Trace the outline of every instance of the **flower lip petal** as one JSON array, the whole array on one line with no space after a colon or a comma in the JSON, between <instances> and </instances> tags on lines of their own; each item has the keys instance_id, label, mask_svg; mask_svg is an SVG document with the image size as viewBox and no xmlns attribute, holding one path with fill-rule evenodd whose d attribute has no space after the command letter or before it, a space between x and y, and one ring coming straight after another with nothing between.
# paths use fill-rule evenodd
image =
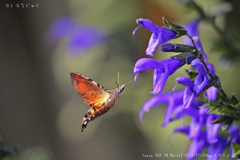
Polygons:
<instances>
[{"instance_id":1,"label":"flower lip petal","mask_svg":"<svg viewBox=\"0 0 240 160\"><path fill-rule=\"evenodd\" d=\"M146 55L150 56L151 57L152 57L154 52L155 52L157 48L160 43L159 44L160 38L161 38L159 33L158 32L154 32L154 34L153 32L150 38L148 46L146 50Z\"/></svg>"},{"instance_id":2,"label":"flower lip petal","mask_svg":"<svg viewBox=\"0 0 240 160\"><path fill-rule=\"evenodd\" d=\"M208 63L207 66L209 70L211 73L211 74L215 75L215 68L212 64Z\"/></svg>"},{"instance_id":3,"label":"flower lip petal","mask_svg":"<svg viewBox=\"0 0 240 160\"><path fill-rule=\"evenodd\" d=\"M206 122L207 133L207 137L208 143L216 143L218 140L218 132L221 126L221 124L211 124L211 122L217 118L221 117L218 115L211 114L209 115L208 116Z\"/></svg>"},{"instance_id":4,"label":"flower lip petal","mask_svg":"<svg viewBox=\"0 0 240 160\"><path fill-rule=\"evenodd\" d=\"M175 80L175 82L179 83L187 87L193 87L194 82L190 80L190 78L183 76L179 77L178 76Z\"/></svg>"},{"instance_id":5,"label":"flower lip petal","mask_svg":"<svg viewBox=\"0 0 240 160\"><path fill-rule=\"evenodd\" d=\"M199 118L194 117L191 122L190 125L189 139L191 140L197 138L198 138L198 137L201 132L203 126L204 126L203 122L200 121Z\"/></svg>"},{"instance_id":6,"label":"flower lip petal","mask_svg":"<svg viewBox=\"0 0 240 160\"><path fill-rule=\"evenodd\" d=\"M169 103L169 98L171 98L171 95L168 93L162 93L158 95L151 98L146 102L145 103L142 108L139 114L139 120L142 127L143 125L143 114L149 110L150 108L154 107L163 103Z\"/></svg>"},{"instance_id":7,"label":"flower lip petal","mask_svg":"<svg viewBox=\"0 0 240 160\"><path fill-rule=\"evenodd\" d=\"M137 28L132 32L133 36L133 40L135 41L134 37L136 32L141 26L137 26L139 27L135 27Z\"/></svg>"},{"instance_id":8,"label":"flower lip petal","mask_svg":"<svg viewBox=\"0 0 240 160\"><path fill-rule=\"evenodd\" d=\"M150 31L154 32L158 32L158 29L155 24L148 19L138 18L140 19L135 20L138 22L136 23L143 27L150 30Z\"/></svg>"},{"instance_id":9,"label":"flower lip petal","mask_svg":"<svg viewBox=\"0 0 240 160\"><path fill-rule=\"evenodd\" d=\"M159 68L165 68L165 67L161 62L160 60L160 62L149 58L142 58L138 60L135 64L134 68L134 72L135 74L145 70Z\"/></svg>"},{"instance_id":10,"label":"flower lip petal","mask_svg":"<svg viewBox=\"0 0 240 160\"><path fill-rule=\"evenodd\" d=\"M151 92L152 94L156 94L161 93L162 90L168 78L169 74L169 73L167 69L160 68L162 69L155 69L154 76L153 90Z\"/></svg>"},{"instance_id":11,"label":"flower lip petal","mask_svg":"<svg viewBox=\"0 0 240 160\"><path fill-rule=\"evenodd\" d=\"M190 87L187 87L185 90L183 100L183 108L185 108L185 109L190 107L191 105L194 101L196 97L198 97L198 95L197 95L193 92L192 92Z\"/></svg>"}]
</instances>

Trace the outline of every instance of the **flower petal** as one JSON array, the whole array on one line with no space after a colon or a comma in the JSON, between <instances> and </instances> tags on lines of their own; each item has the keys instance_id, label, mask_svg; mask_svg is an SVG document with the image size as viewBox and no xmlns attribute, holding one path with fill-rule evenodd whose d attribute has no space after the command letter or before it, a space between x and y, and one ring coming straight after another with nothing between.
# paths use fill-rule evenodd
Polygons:
<instances>
[{"instance_id":1,"label":"flower petal","mask_svg":"<svg viewBox=\"0 0 240 160\"><path fill-rule=\"evenodd\" d=\"M146 112L148 112L150 108L151 108L164 103L168 103L170 98L171 98L171 95L168 93L163 93L161 94L160 94L151 98L146 102L145 103L142 108L139 114L139 120L141 124L143 124L142 117L143 119L143 114Z\"/></svg>"},{"instance_id":2,"label":"flower petal","mask_svg":"<svg viewBox=\"0 0 240 160\"><path fill-rule=\"evenodd\" d=\"M190 78L183 76L179 77L175 79L176 82L186 86L187 87L193 87L194 82L190 80Z\"/></svg>"},{"instance_id":3,"label":"flower petal","mask_svg":"<svg viewBox=\"0 0 240 160\"><path fill-rule=\"evenodd\" d=\"M178 59L170 58L172 59L167 59L162 61L162 64L168 69L169 73L169 75L172 75L181 65L183 61L179 59Z\"/></svg>"},{"instance_id":4,"label":"flower petal","mask_svg":"<svg viewBox=\"0 0 240 160\"><path fill-rule=\"evenodd\" d=\"M135 27L137 28L132 32L133 36L133 41L134 39L134 38L136 31L142 26L137 26L139 27Z\"/></svg>"},{"instance_id":5,"label":"flower petal","mask_svg":"<svg viewBox=\"0 0 240 160\"><path fill-rule=\"evenodd\" d=\"M198 75L195 80L194 83L194 91L197 93L195 94L199 94L204 88L208 83L208 74L203 64L199 59L196 59L192 61L192 66L198 71Z\"/></svg>"},{"instance_id":6,"label":"flower petal","mask_svg":"<svg viewBox=\"0 0 240 160\"><path fill-rule=\"evenodd\" d=\"M188 32L188 34L192 37L199 37L198 29L199 25L201 21L198 19L195 20L189 23L185 26L185 28ZM199 40L195 41L196 48L201 50L201 52L203 55L205 59L204 61L206 62L208 59L207 55L204 52L203 48L199 39L199 38L197 39ZM185 39L184 39L186 44L191 45L193 46L192 42L189 37L185 37Z\"/></svg>"},{"instance_id":7,"label":"flower petal","mask_svg":"<svg viewBox=\"0 0 240 160\"><path fill-rule=\"evenodd\" d=\"M209 154L208 160L217 160L221 157L219 157L222 153L225 148L229 145L229 141L228 143L227 140L219 136L218 138L218 142L214 143L209 145L208 150L208 156Z\"/></svg>"},{"instance_id":8,"label":"flower petal","mask_svg":"<svg viewBox=\"0 0 240 160\"><path fill-rule=\"evenodd\" d=\"M167 125L171 120L172 122L171 116L173 112L174 111L175 111L178 106L182 106L183 100L183 94L184 90L183 89L172 93L171 95L169 92L169 99L168 99L169 101L166 111L164 119L162 126L163 127Z\"/></svg>"},{"instance_id":9,"label":"flower petal","mask_svg":"<svg viewBox=\"0 0 240 160\"><path fill-rule=\"evenodd\" d=\"M213 101L216 99L218 90L216 87L212 86L210 88L205 91L207 95L208 99L212 100Z\"/></svg>"},{"instance_id":10,"label":"flower petal","mask_svg":"<svg viewBox=\"0 0 240 160\"><path fill-rule=\"evenodd\" d=\"M161 92L168 78L169 74L168 70L164 68L159 68L161 69L155 69L153 79L153 90L150 92L153 94L157 94Z\"/></svg>"},{"instance_id":11,"label":"flower petal","mask_svg":"<svg viewBox=\"0 0 240 160\"><path fill-rule=\"evenodd\" d=\"M183 133L187 135L189 134L189 128L191 127L187 126L180 126L182 127L178 127L174 128L173 133L178 132Z\"/></svg>"},{"instance_id":12,"label":"flower petal","mask_svg":"<svg viewBox=\"0 0 240 160\"><path fill-rule=\"evenodd\" d=\"M148 29L153 32L158 32L158 29L155 24L148 19L146 19L140 18L136 20L139 25L147 29Z\"/></svg>"},{"instance_id":13,"label":"flower petal","mask_svg":"<svg viewBox=\"0 0 240 160\"><path fill-rule=\"evenodd\" d=\"M159 44L160 38L161 38L159 33L157 32L155 32L151 35L148 46L146 50L146 55L150 56L151 57L152 57L154 52L155 52L157 48L160 43Z\"/></svg>"},{"instance_id":14,"label":"flower petal","mask_svg":"<svg viewBox=\"0 0 240 160\"><path fill-rule=\"evenodd\" d=\"M135 76L135 83L136 85L136 80L139 73L140 72L146 70L158 68L164 68L165 66L159 62L155 60L148 58L142 58L138 60L135 64L134 70Z\"/></svg>"},{"instance_id":15,"label":"flower petal","mask_svg":"<svg viewBox=\"0 0 240 160\"><path fill-rule=\"evenodd\" d=\"M191 140L199 137L200 134L203 126L204 126L204 123L198 119L200 118L198 117L194 118L196 117L192 118L192 120L190 124L190 128L189 139Z\"/></svg>"},{"instance_id":16,"label":"flower petal","mask_svg":"<svg viewBox=\"0 0 240 160\"><path fill-rule=\"evenodd\" d=\"M207 139L209 143L216 143L218 140L218 132L221 126L220 122L219 124L211 124L211 122L217 118L221 117L220 116L212 114L211 114L209 115L208 116L206 121L207 135Z\"/></svg>"},{"instance_id":17,"label":"flower petal","mask_svg":"<svg viewBox=\"0 0 240 160\"><path fill-rule=\"evenodd\" d=\"M69 52L73 54L77 54L85 50L95 46L103 42L104 40L103 35L100 30L96 29L98 28L88 27L82 27L82 28L72 34L72 37L71 35L67 44L67 48Z\"/></svg>"},{"instance_id":18,"label":"flower petal","mask_svg":"<svg viewBox=\"0 0 240 160\"><path fill-rule=\"evenodd\" d=\"M159 30L160 36L161 37L159 41L160 44L164 43L174 38L177 34L177 33L172 30L164 28L157 26L158 30Z\"/></svg>"},{"instance_id":19,"label":"flower petal","mask_svg":"<svg viewBox=\"0 0 240 160\"><path fill-rule=\"evenodd\" d=\"M203 139L194 139L191 144L188 152L187 159L191 159L196 158L197 155L201 152L203 148L207 146L207 142Z\"/></svg>"},{"instance_id":20,"label":"flower petal","mask_svg":"<svg viewBox=\"0 0 240 160\"><path fill-rule=\"evenodd\" d=\"M194 101L197 96L198 98L198 95L197 95L192 91L190 87L187 87L185 90L184 94L183 103L183 108L185 108L185 109L190 107L191 105Z\"/></svg>"}]
</instances>

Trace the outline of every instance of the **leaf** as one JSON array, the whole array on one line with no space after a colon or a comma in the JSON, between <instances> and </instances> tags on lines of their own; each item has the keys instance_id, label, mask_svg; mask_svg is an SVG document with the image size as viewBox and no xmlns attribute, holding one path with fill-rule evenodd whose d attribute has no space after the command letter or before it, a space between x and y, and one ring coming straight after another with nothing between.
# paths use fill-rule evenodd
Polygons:
<instances>
[{"instance_id":1,"label":"leaf","mask_svg":"<svg viewBox=\"0 0 240 160\"><path fill-rule=\"evenodd\" d=\"M225 120L225 121L221 123L221 127L222 131L225 131L229 129L232 124L234 120L233 118L229 117Z\"/></svg>"},{"instance_id":2,"label":"leaf","mask_svg":"<svg viewBox=\"0 0 240 160\"><path fill-rule=\"evenodd\" d=\"M234 106L238 104L239 104L239 100L238 99L235 95L234 93L233 93L230 98L231 104Z\"/></svg>"},{"instance_id":3,"label":"leaf","mask_svg":"<svg viewBox=\"0 0 240 160\"><path fill-rule=\"evenodd\" d=\"M234 157L235 158L239 158L240 156L240 145L238 143L232 142L231 144L234 150L233 149Z\"/></svg>"},{"instance_id":4,"label":"leaf","mask_svg":"<svg viewBox=\"0 0 240 160\"><path fill-rule=\"evenodd\" d=\"M225 120L226 122L227 117L226 116L222 116L212 121L211 124L215 124L224 122Z\"/></svg>"},{"instance_id":5,"label":"leaf","mask_svg":"<svg viewBox=\"0 0 240 160\"><path fill-rule=\"evenodd\" d=\"M173 38L175 39L182 36L187 35L187 32L185 28L179 25L168 22L163 16L163 22L165 25L163 28L169 29L174 31L178 34Z\"/></svg>"},{"instance_id":6,"label":"leaf","mask_svg":"<svg viewBox=\"0 0 240 160\"><path fill-rule=\"evenodd\" d=\"M240 103L236 105L233 107L238 111L240 111Z\"/></svg>"},{"instance_id":7,"label":"leaf","mask_svg":"<svg viewBox=\"0 0 240 160\"><path fill-rule=\"evenodd\" d=\"M189 78L192 80L194 80L197 76L198 74L199 73L191 70L189 73L189 70L185 69L184 69L186 73L187 73Z\"/></svg>"}]
</instances>

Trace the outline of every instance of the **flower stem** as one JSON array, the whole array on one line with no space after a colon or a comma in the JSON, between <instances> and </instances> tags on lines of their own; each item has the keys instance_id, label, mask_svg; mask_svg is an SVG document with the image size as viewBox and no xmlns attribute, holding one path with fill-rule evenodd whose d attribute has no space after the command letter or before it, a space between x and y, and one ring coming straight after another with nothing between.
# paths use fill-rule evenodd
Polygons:
<instances>
[{"instance_id":1,"label":"flower stem","mask_svg":"<svg viewBox=\"0 0 240 160\"><path fill-rule=\"evenodd\" d=\"M216 84L216 88L217 87L219 92L227 103L230 104L230 100L229 99L224 91L221 86L220 80L218 79L215 84ZM201 61L203 64L206 70L213 80L212 81L216 80L215 79L215 78L211 73L206 64L205 61ZM195 49L197 50L195 43L192 37L188 34L187 35L191 40L193 44ZM203 56L201 52L200 54L200 58L198 57L199 59Z\"/></svg>"},{"instance_id":2,"label":"flower stem","mask_svg":"<svg viewBox=\"0 0 240 160\"><path fill-rule=\"evenodd\" d=\"M206 70L213 80L214 80L214 77L211 73L206 65L205 61L201 61L202 62ZM198 50L196 47L195 43L192 37L188 34L186 35L191 39L192 43L193 44L195 49ZM200 58L199 57L197 57L201 60L201 57L203 57L202 53L200 51L200 56L199 54Z\"/></svg>"},{"instance_id":3,"label":"flower stem","mask_svg":"<svg viewBox=\"0 0 240 160\"><path fill-rule=\"evenodd\" d=\"M191 40L193 44L195 49L197 50L196 46L192 37L188 34L187 35Z\"/></svg>"},{"instance_id":4,"label":"flower stem","mask_svg":"<svg viewBox=\"0 0 240 160\"><path fill-rule=\"evenodd\" d=\"M219 79L217 84L216 82L217 86L215 87L217 87L219 92L228 104L230 104L230 101L227 95L223 89L222 88L220 80Z\"/></svg>"},{"instance_id":5,"label":"flower stem","mask_svg":"<svg viewBox=\"0 0 240 160\"><path fill-rule=\"evenodd\" d=\"M238 53L235 55L240 55L240 52L238 48L232 43L231 44L232 39L233 38L231 38L217 26L214 20L216 19L212 17L210 17L204 13L203 9L196 3L192 0L190 0L191 5L195 7L195 8L199 14L201 18L202 19L206 19L212 26L220 36L222 40L222 41L227 49L231 52L234 53Z\"/></svg>"}]
</instances>

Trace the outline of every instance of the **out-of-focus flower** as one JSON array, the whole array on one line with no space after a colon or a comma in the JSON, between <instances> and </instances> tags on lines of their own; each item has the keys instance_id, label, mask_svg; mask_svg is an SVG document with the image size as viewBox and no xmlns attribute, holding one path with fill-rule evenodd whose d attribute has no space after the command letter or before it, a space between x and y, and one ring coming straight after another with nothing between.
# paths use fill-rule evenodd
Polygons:
<instances>
[{"instance_id":1,"label":"out-of-focus flower","mask_svg":"<svg viewBox=\"0 0 240 160\"><path fill-rule=\"evenodd\" d=\"M190 108L188 109L184 109L182 108L183 102L183 96L184 90L180 90L172 93L165 92L151 98L146 102L145 103L142 108L139 115L139 120L142 125L142 122L143 114L148 111L149 111L150 108L166 103L167 105L167 107L163 124L162 123L162 127L164 127L170 122L178 119L183 116L187 115L193 117L199 117L199 108L197 108L203 104L199 102L194 102ZM172 115L174 112L174 116Z\"/></svg>"},{"instance_id":2,"label":"out-of-focus flower","mask_svg":"<svg viewBox=\"0 0 240 160\"><path fill-rule=\"evenodd\" d=\"M100 44L104 42L105 38L104 34L98 29L98 28L81 24L76 21L72 18L68 17L62 17L55 19L52 23L46 36L46 41L47 45L51 46L55 44L56 44L56 42L64 38L67 38L66 46L67 52L68 52L73 55L77 55L90 48Z\"/></svg>"},{"instance_id":3,"label":"out-of-focus flower","mask_svg":"<svg viewBox=\"0 0 240 160\"><path fill-rule=\"evenodd\" d=\"M210 88L206 90L206 92L208 99L212 100L213 102L216 98L217 94L218 91L216 87L212 86ZM208 65L207 63L207 66L212 75L215 75L215 70L213 65L209 63Z\"/></svg>"},{"instance_id":4,"label":"out-of-focus flower","mask_svg":"<svg viewBox=\"0 0 240 160\"><path fill-rule=\"evenodd\" d=\"M175 72L181 65L183 61L178 59L170 58L172 59L167 59L162 61L158 61L148 58L142 58L137 61L134 68L135 78L135 85L138 74L142 71L152 69L154 69L153 82L153 90L150 92L153 94L157 94L161 92L166 82L167 78Z\"/></svg>"},{"instance_id":5,"label":"out-of-focus flower","mask_svg":"<svg viewBox=\"0 0 240 160\"><path fill-rule=\"evenodd\" d=\"M202 45L199 39L199 35L198 28L201 21L199 20L201 19L197 19L189 23L185 26L185 28L190 36L193 37L193 38L195 42L196 48L201 50L201 52L203 55L205 59L204 61L206 62L208 59L207 55L205 54L203 50ZM185 40L185 44L193 46L192 41L189 39L190 38L185 36L184 39Z\"/></svg>"},{"instance_id":6,"label":"out-of-focus flower","mask_svg":"<svg viewBox=\"0 0 240 160\"><path fill-rule=\"evenodd\" d=\"M232 143L233 142L240 144L240 133L239 129L236 125L232 125L229 129L229 133L232 139ZM231 145L230 150L230 155L233 155L234 151L233 147ZM231 158L231 160L236 160L233 158Z\"/></svg>"},{"instance_id":7,"label":"out-of-focus flower","mask_svg":"<svg viewBox=\"0 0 240 160\"><path fill-rule=\"evenodd\" d=\"M202 131L200 135L199 133L199 136L194 139L193 139L188 152L187 159L191 159L196 158L201 151L206 147L208 147L208 155L207 159L210 160L217 160L221 157L218 155L221 155L224 149L230 145L230 141L220 136L216 137L218 138L218 141L214 143L209 143L207 139L207 133L204 131ZM185 126L183 127L179 127L175 128L173 132L175 133L178 132L183 133L187 135L189 135L190 126Z\"/></svg>"},{"instance_id":8,"label":"out-of-focus flower","mask_svg":"<svg viewBox=\"0 0 240 160\"><path fill-rule=\"evenodd\" d=\"M150 30L152 33L151 38L150 38L148 46L146 50L146 55L150 56L152 57L154 52L155 52L159 44L165 43L166 42L174 38L177 34L177 33L171 30L160 27L151 22L150 20L146 19L145 19L140 18L136 20L139 25L133 32L133 36L134 36L137 29L141 27L143 27Z\"/></svg>"}]
</instances>

